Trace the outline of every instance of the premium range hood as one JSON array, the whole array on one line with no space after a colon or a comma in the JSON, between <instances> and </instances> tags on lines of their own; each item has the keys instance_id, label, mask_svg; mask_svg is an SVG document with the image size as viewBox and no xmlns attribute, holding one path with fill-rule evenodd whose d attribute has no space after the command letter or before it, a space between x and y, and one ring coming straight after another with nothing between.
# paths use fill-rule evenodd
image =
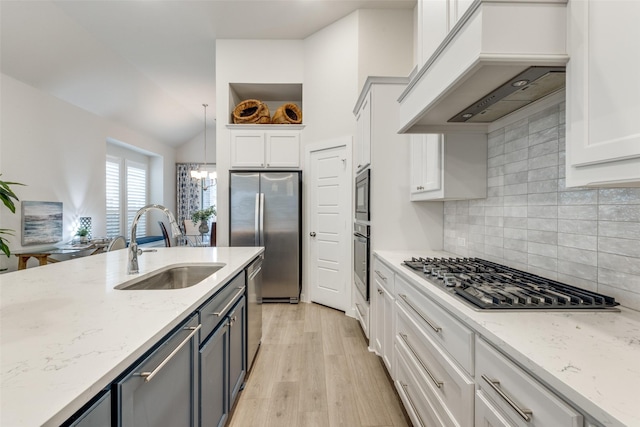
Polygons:
<instances>
[{"instance_id":1,"label":"premium range hood","mask_svg":"<svg viewBox=\"0 0 640 427\"><path fill-rule=\"evenodd\" d=\"M475 0L438 48L414 76L400 98L400 133L487 132L491 123L564 88L565 84L565 65L568 60L566 49L566 0Z\"/></svg>"}]
</instances>

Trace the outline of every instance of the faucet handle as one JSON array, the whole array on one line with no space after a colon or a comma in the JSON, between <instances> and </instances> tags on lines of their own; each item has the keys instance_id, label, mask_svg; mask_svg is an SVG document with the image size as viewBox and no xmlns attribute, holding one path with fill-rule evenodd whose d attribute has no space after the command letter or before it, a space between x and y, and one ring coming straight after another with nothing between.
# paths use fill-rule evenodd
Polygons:
<instances>
[{"instance_id":1,"label":"faucet handle","mask_svg":"<svg viewBox=\"0 0 640 427\"><path fill-rule=\"evenodd\" d=\"M142 253L151 252L157 252L157 249L145 249L147 250L138 249L137 252L138 255L142 255Z\"/></svg>"}]
</instances>

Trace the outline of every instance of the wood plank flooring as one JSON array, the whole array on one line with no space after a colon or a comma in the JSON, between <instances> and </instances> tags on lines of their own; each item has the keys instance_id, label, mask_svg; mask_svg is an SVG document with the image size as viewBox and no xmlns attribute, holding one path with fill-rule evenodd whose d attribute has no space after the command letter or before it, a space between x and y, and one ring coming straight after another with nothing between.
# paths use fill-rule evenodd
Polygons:
<instances>
[{"instance_id":1,"label":"wood plank flooring","mask_svg":"<svg viewBox=\"0 0 640 427\"><path fill-rule=\"evenodd\" d=\"M295 304L268 303L263 305L263 335L261 347L244 389L241 393L227 425L231 427L307 427L410 426L394 387L383 366L382 362L375 354L368 352L366 339L357 321L341 312L320 305L303 303Z\"/></svg>"}]
</instances>

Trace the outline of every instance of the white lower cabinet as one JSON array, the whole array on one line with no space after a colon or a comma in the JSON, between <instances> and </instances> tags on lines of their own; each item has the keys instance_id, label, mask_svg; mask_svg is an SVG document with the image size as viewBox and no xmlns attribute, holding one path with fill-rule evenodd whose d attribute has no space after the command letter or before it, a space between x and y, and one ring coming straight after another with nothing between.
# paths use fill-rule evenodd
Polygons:
<instances>
[{"instance_id":1,"label":"white lower cabinet","mask_svg":"<svg viewBox=\"0 0 640 427\"><path fill-rule=\"evenodd\" d=\"M371 322L371 345L385 361L397 390L408 414L415 426L495 427L595 427L580 412L563 400L560 395L540 383L536 379L489 343L475 330L422 289L426 285L412 281L400 267L394 266L376 254L374 258ZM392 351L391 360L386 360L386 343ZM368 314L359 313L362 323ZM393 331L392 339L387 339L389 330ZM387 302L392 302L392 308L388 310Z\"/></svg>"},{"instance_id":2,"label":"white lower cabinet","mask_svg":"<svg viewBox=\"0 0 640 427\"><path fill-rule=\"evenodd\" d=\"M369 304L366 300L360 293L356 288L355 292L355 300L356 316L361 326L366 337L369 338L370 336L369 310ZM355 284L354 287L355 290Z\"/></svg>"},{"instance_id":3,"label":"white lower cabinet","mask_svg":"<svg viewBox=\"0 0 640 427\"><path fill-rule=\"evenodd\" d=\"M476 341L476 379L479 390L484 391L485 395L493 401L495 406L510 418L515 426L530 426L541 427L545 426L564 427L583 427L583 416L569 406L525 372L479 337Z\"/></svg>"},{"instance_id":4,"label":"white lower cabinet","mask_svg":"<svg viewBox=\"0 0 640 427\"><path fill-rule=\"evenodd\" d=\"M374 258L372 277L372 310L371 317L375 325L372 329L372 335L370 339L374 349L383 360L389 373L393 378L393 367L394 307L394 272L377 258Z\"/></svg>"}]
</instances>

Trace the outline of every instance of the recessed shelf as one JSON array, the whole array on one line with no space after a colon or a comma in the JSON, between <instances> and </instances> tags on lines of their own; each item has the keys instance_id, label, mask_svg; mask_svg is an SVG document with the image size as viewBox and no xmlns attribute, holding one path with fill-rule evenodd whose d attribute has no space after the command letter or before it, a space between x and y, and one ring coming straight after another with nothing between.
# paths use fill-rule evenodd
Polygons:
<instances>
[{"instance_id":1,"label":"recessed shelf","mask_svg":"<svg viewBox=\"0 0 640 427\"><path fill-rule=\"evenodd\" d=\"M237 126L241 126L233 124L232 114L236 105L242 101L248 99L256 99L265 103L269 109L271 116L283 103L296 103L302 110L302 83L229 83L229 99L230 103L229 108L229 118L228 123ZM258 125L248 125L252 127ZM275 125L265 125L268 126L277 126ZM283 125L287 127L292 125Z\"/></svg>"}]
</instances>

